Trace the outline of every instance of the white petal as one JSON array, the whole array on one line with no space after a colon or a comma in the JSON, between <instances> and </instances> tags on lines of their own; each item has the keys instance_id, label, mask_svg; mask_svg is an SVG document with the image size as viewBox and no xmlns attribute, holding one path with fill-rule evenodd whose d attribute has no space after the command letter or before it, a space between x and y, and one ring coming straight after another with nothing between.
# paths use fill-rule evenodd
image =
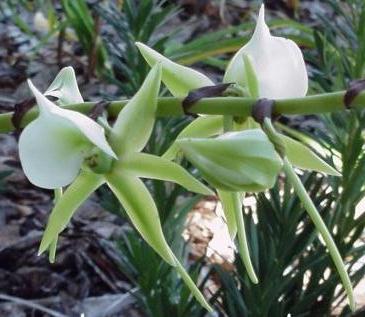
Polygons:
<instances>
[{"instance_id":1,"label":"white petal","mask_svg":"<svg viewBox=\"0 0 365 317\"><path fill-rule=\"evenodd\" d=\"M58 98L58 105L62 106L70 104L76 104L84 102L78 87L75 72L73 68L69 66L62 69L58 74L47 90L44 95L48 96L52 96Z\"/></svg>"},{"instance_id":2,"label":"white petal","mask_svg":"<svg viewBox=\"0 0 365 317\"><path fill-rule=\"evenodd\" d=\"M90 145L84 142L82 134L76 130L74 126L69 122L59 117L58 116L41 116L29 124L22 133L19 140L19 155L23 170L30 182L39 187L50 189L54 189L68 185L75 179L79 172L84 158L84 154Z\"/></svg>"},{"instance_id":3,"label":"white petal","mask_svg":"<svg viewBox=\"0 0 365 317\"><path fill-rule=\"evenodd\" d=\"M157 63L161 63L162 67L162 81L166 86L173 96L178 97L183 97L187 96L190 91L206 86L210 86L214 85L214 82L210 80L207 76L191 68L180 65L170 60L146 45L137 41L136 45L143 56L147 62L151 67Z\"/></svg>"},{"instance_id":4,"label":"white petal","mask_svg":"<svg viewBox=\"0 0 365 317\"><path fill-rule=\"evenodd\" d=\"M250 41L237 52L229 64L224 77L224 82L234 82L246 87L244 72L244 68L243 53L249 56L256 74L259 85L259 96L262 98L278 99L302 97L306 95L308 87L308 77L303 56L299 48L293 41L284 38L271 36L269 29L266 24L264 18L264 5L262 5L259 15L255 31Z\"/></svg>"},{"instance_id":5,"label":"white petal","mask_svg":"<svg viewBox=\"0 0 365 317\"><path fill-rule=\"evenodd\" d=\"M88 117L78 112L65 109L61 108L57 106L49 100L42 94L39 91L32 83L29 79L28 84L34 95L36 99L38 105L40 109L40 116L57 117L67 121L72 124L76 128L83 134L85 138L107 154L115 158L117 158L115 154L108 143L106 139L103 127L102 127L94 121Z\"/></svg>"}]
</instances>

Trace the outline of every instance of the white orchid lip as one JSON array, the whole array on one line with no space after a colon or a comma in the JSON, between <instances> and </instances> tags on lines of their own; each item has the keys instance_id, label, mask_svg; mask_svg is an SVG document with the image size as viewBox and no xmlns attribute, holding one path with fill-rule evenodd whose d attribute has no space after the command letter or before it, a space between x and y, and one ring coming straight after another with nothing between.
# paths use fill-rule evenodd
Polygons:
<instances>
[{"instance_id":1,"label":"white orchid lip","mask_svg":"<svg viewBox=\"0 0 365 317\"><path fill-rule=\"evenodd\" d=\"M28 80L28 84L36 99L40 112L39 117L29 124L24 130L19 139L19 150L20 160L24 171L29 180L36 186L49 189L57 188L65 186L71 183L79 173L83 161L90 151L95 146L112 158L117 159L117 158L107 141L102 127L94 121L86 116L77 112L65 109L59 107L49 100Z\"/></svg>"},{"instance_id":2,"label":"white orchid lip","mask_svg":"<svg viewBox=\"0 0 365 317\"><path fill-rule=\"evenodd\" d=\"M58 98L58 105L62 106L70 104L74 104L83 103L84 101L78 87L75 73L74 69L70 66L63 68L57 75L47 90L44 94L46 96L52 96Z\"/></svg>"},{"instance_id":3,"label":"white orchid lip","mask_svg":"<svg viewBox=\"0 0 365 317\"><path fill-rule=\"evenodd\" d=\"M245 75L244 55L248 56L251 62L257 78L259 91L259 97L263 98L280 99L302 97L306 95L308 88L308 77L303 56L301 51L297 45L291 40L285 38L272 36L268 27L265 22L264 11L264 5L261 5L256 27L253 35L249 42L245 45L234 55L227 68L224 78L224 82L234 82L244 87L247 86Z\"/></svg>"}]
</instances>

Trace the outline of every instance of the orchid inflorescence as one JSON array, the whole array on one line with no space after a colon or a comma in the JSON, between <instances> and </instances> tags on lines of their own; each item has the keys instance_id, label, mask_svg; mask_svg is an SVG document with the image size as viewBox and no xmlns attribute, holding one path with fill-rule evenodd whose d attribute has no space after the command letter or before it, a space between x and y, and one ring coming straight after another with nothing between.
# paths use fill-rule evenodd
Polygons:
<instances>
[{"instance_id":1,"label":"orchid inflorescence","mask_svg":"<svg viewBox=\"0 0 365 317\"><path fill-rule=\"evenodd\" d=\"M156 205L141 178L148 178L174 182L193 192L205 195L215 195L214 191L192 176L178 164L181 154L196 167L205 181L215 190L222 203L229 233L232 240L238 237L237 247L252 283L260 282L250 257L242 209L244 193L264 191L274 186L280 172L284 171L299 197L326 245L337 269L348 296L351 308L355 307L351 283L335 243L295 172L293 166L301 169L312 170L340 177L337 170L325 162L304 145L280 132L269 115L260 120L255 116L239 118L228 115L201 115L185 128L166 152L160 157L142 152L150 138L155 121L161 81L174 97L183 99L193 91L204 87L215 86L214 82L205 75L192 69L175 63L142 43L135 43L151 69L140 89L120 112L112 126L105 120L99 118L97 122L74 109L70 110L64 107L73 104L80 104L84 102L77 85L75 73L71 67L63 68L48 89L42 94L29 79L28 83L39 109L39 116L24 128L19 140L19 154L24 173L35 186L56 191L55 205L50 215L39 249L39 254L49 250L50 260L54 261L58 236L65 229L76 210L91 194L105 183L118 199L135 227L144 239L163 259L177 270L198 301L207 309L211 308L170 248L165 239ZM223 83L232 83L224 95L274 100L305 97L308 89L308 77L302 53L293 41L271 35L264 18L264 7L262 5L252 39L234 55L225 72Z\"/></svg>"}]
</instances>

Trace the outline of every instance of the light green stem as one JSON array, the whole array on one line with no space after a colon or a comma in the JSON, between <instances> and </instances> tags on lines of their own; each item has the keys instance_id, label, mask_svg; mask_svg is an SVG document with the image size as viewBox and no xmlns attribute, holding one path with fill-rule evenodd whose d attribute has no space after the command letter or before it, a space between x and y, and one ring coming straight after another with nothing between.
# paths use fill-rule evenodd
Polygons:
<instances>
[{"instance_id":1,"label":"light green stem","mask_svg":"<svg viewBox=\"0 0 365 317\"><path fill-rule=\"evenodd\" d=\"M247 271L249 277L251 281L255 284L259 282L254 269L250 256L245 228L244 218L241 206L242 206L241 201L239 197L239 193L231 193L233 197L235 205L234 209L235 213L235 217L237 225L237 234L239 242L238 246L240 255Z\"/></svg>"},{"instance_id":2,"label":"light green stem","mask_svg":"<svg viewBox=\"0 0 365 317\"><path fill-rule=\"evenodd\" d=\"M314 204L306 191L306 190L287 158L284 157L284 170L287 177L304 206L309 215L323 239L328 249L330 254L339 274L345 290L347 294L351 310L354 311L355 309L355 304L352 285L344 264L340 254L336 245L330 233L320 215Z\"/></svg>"},{"instance_id":3,"label":"light green stem","mask_svg":"<svg viewBox=\"0 0 365 317\"><path fill-rule=\"evenodd\" d=\"M57 235L50 245L49 248L49 262L51 263L55 263L57 245L58 239L58 235ZM62 196L63 194L63 189L61 188L59 188L54 190L54 204L56 204Z\"/></svg>"},{"instance_id":4,"label":"light green stem","mask_svg":"<svg viewBox=\"0 0 365 317\"><path fill-rule=\"evenodd\" d=\"M316 95L301 98L285 99L275 101L275 114L314 114L332 112L341 110L345 110L343 99L344 99L345 90L332 93ZM214 98L204 98L198 101L189 111L193 113L216 115L226 115L242 117L248 117L252 112L252 108L258 99L253 98L239 97L216 97ZM183 115L182 102L183 98L167 97L158 98L157 116L179 116ZM0 133L12 132L15 129L11 120L13 112L0 114ZM127 104L129 100L122 100L120 101L112 101L108 109L108 113L110 117L116 117L122 108ZM65 106L65 108L85 113L89 112L96 103L87 102L86 103L69 105ZM352 107L357 108L365 108L365 91L359 94L353 102ZM35 118L38 112L36 107L26 114L22 122L22 126L24 126Z\"/></svg>"}]
</instances>

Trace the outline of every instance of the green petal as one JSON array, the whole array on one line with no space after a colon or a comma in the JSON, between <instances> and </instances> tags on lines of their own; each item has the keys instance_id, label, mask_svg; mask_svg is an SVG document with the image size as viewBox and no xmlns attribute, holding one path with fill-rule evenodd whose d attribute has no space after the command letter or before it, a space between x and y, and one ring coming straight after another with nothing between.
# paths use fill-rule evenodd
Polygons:
<instances>
[{"instance_id":1,"label":"green petal","mask_svg":"<svg viewBox=\"0 0 365 317\"><path fill-rule=\"evenodd\" d=\"M223 133L223 120L222 116L203 116L198 118L193 121L181 131L177 138L177 140L188 137L209 137ZM178 145L175 141L163 155L162 157L170 160L174 160L180 149Z\"/></svg>"},{"instance_id":2,"label":"green petal","mask_svg":"<svg viewBox=\"0 0 365 317\"><path fill-rule=\"evenodd\" d=\"M141 180L134 176L126 173L117 173L115 172L107 176L107 183L122 205L125 209L130 219L136 228L149 245L167 262L172 266L176 266L175 257L172 252L165 239L162 229L158 212L155 203L150 194Z\"/></svg>"},{"instance_id":3,"label":"green petal","mask_svg":"<svg viewBox=\"0 0 365 317\"><path fill-rule=\"evenodd\" d=\"M232 240L234 240L235 237L237 233L237 225L235 217L235 211L234 209L236 205L231 193L226 191L218 190L217 192L220 200L222 204L223 209L226 220L229 233Z\"/></svg>"},{"instance_id":4,"label":"green petal","mask_svg":"<svg viewBox=\"0 0 365 317\"><path fill-rule=\"evenodd\" d=\"M206 195L214 195L214 192L196 179L183 168L179 165L166 159L153 155L141 153L135 153L121 159L117 164L115 168L123 172L125 169L139 177L156 179L174 182L184 187L190 191Z\"/></svg>"},{"instance_id":5,"label":"green petal","mask_svg":"<svg viewBox=\"0 0 365 317\"><path fill-rule=\"evenodd\" d=\"M336 176L340 176L342 175L331 166L319 157L306 146L299 142L287 136L281 134L281 137L285 145L286 155L291 164L299 168L308 170L312 170L323 173Z\"/></svg>"},{"instance_id":6,"label":"green petal","mask_svg":"<svg viewBox=\"0 0 365 317\"><path fill-rule=\"evenodd\" d=\"M206 86L211 86L215 84L206 76L188 67L183 66L173 62L151 48L142 43L138 42L136 44L141 53L147 62L151 67L157 63L162 63L162 80L173 96L178 97L183 97L187 96L190 91Z\"/></svg>"},{"instance_id":7,"label":"green petal","mask_svg":"<svg viewBox=\"0 0 365 317\"><path fill-rule=\"evenodd\" d=\"M110 141L118 156L119 156L128 152L138 152L144 148L152 132L155 120L155 116L157 105L157 98L159 93L161 78L161 65L157 64L152 69L145 80L142 86L137 93L120 112L112 130L110 137Z\"/></svg>"},{"instance_id":8,"label":"green petal","mask_svg":"<svg viewBox=\"0 0 365 317\"><path fill-rule=\"evenodd\" d=\"M97 188L103 184L104 180L102 176L90 172L82 171L75 181L71 184L57 202L53 209L48 221L47 226L42 239L39 250L39 255L50 247L50 246L57 238L60 232L64 230L74 213L79 207Z\"/></svg>"},{"instance_id":9,"label":"green petal","mask_svg":"<svg viewBox=\"0 0 365 317\"><path fill-rule=\"evenodd\" d=\"M233 210L235 213L235 218L237 226L238 243L238 247L239 253L241 257L250 279L254 284L258 284L258 279L255 272L250 256L246 232L244 220L244 216L242 210L242 205L241 200L238 193L230 193L232 197L232 200L234 204Z\"/></svg>"},{"instance_id":10,"label":"green petal","mask_svg":"<svg viewBox=\"0 0 365 317\"><path fill-rule=\"evenodd\" d=\"M61 106L65 106L65 105L82 103L84 102L78 87L75 73L74 69L70 66L63 68L57 75L47 90L44 94L46 96L52 96L58 98L58 104Z\"/></svg>"}]
</instances>

